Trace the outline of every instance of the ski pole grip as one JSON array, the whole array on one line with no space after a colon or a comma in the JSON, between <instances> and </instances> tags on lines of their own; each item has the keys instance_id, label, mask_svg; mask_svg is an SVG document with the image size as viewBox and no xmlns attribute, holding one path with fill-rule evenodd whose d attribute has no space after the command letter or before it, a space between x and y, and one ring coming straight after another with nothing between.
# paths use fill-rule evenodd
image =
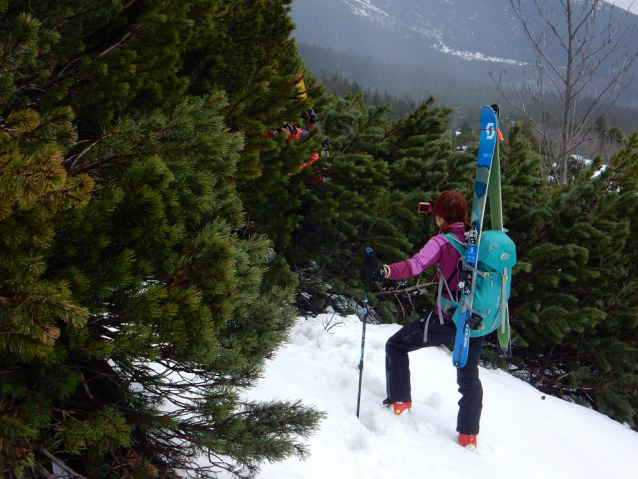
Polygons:
<instances>
[{"instance_id":1,"label":"ski pole grip","mask_svg":"<svg viewBox=\"0 0 638 479\"><path fill-rule=\"evenodd\" d=\"M365 280L365 295L366 311L366 315L367 313L367 307L369 290L370 282L370 271L366 269ZM366 254L371 254L373 251L373 249L369 247L365 247Z\"/></svg>"}]
</instances>

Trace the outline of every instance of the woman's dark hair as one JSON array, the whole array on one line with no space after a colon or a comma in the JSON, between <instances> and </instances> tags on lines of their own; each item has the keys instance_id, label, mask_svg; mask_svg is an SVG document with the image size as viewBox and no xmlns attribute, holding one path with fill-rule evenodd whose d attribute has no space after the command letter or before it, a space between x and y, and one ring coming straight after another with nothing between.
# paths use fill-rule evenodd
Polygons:
<instances>
[{"instance_id":1,"label":"woman's dark hair","mask_svg":"<svg viewBox=\"0 0 638 479\"><path fill-rule=\"evenodd\" d=\"M460 193L453 191L443 191L435 201L432 212L434 219L437 215L444 220L439 228L441 232L445 233L449 231L449 225L460 222L464 223L467 230L469 227L469 223L467 223L467 203L465 199Z\"/></svg>"}]
</instances>

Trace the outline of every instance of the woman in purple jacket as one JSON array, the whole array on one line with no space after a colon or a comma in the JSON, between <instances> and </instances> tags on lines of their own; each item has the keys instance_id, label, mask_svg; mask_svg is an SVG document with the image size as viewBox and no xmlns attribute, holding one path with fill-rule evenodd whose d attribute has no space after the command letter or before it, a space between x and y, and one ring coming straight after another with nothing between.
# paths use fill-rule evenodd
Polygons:
<instances>
[{"instance_id":1,"label":"woman in purple jacket","mask_svg":"<svg viewBox=\"0 0 638 479\"><path fill-rule=\"evenodd\" d=\"M452 295L456 296L460 266L460 254L442 233L453 233L461 242L465 242L464 234L470 226L467 222L467 204L463 196L457 192L445 191L434 202L432 214L439 228L439 233L430 239L413 258L397 263L381 266L373 254L366 255L364 266L373 276L391 279L400 279L415 276L436 263L438 267L437 275L444 275ZM451 318L453 311L439 313L437 305L431 313L403 327L386 342L386 367L387 397L384 403L398 415L411 407L410 375L408 353L426 347L437 346L455 339L456 327ZM458 443L464 447L468 447L473 450L477 444L476 436L479 430L483 391L479 377L478 366L484 337L470 338L467 364L463 368L457 368L457 381L462 397L459 402L459 411L457 421ZM450 299L448 292L444 289L443 297ZM443 325L438 319L443 316Z\"/></svg>"}]
</instances>

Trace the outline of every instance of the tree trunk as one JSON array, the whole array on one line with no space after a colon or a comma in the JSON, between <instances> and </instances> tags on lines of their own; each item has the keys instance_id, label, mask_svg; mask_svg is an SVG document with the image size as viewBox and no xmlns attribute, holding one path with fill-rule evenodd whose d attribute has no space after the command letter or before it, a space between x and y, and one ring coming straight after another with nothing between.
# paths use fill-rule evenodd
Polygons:
<instances>
[{"instance_id":1,"label":"tree trunk","mask_svg":"<svg viewBox=\"0 0 638 479\"><path fill-rule=\"evenodd\" d=\"M568 154L570 122L572 103L572 75L574 58L573 49L574 34L573 29L572 6L572 0L567 0L568 41L568 55L566 69L564 113L562 128L562 132L560 156L560 184L564 186L567 182Z\"/></svg>"}]
</instances>

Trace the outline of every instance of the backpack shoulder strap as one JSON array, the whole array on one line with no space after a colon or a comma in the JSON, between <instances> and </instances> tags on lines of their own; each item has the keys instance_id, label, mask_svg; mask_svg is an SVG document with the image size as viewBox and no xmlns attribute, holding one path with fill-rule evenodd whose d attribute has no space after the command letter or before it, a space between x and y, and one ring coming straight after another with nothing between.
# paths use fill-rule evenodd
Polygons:
<instances>
[{"instance_id":1,"label":"backpack shoulder strap","mask_svg":"<svg viewBox=\"0 0 638 479\"><path fill-rule=\"evenodd\" d=\"M447 288L448 295L452 298L454 297L449 287L449 283L457 273L459 268L459 263L447 280L444 276L440 265L437 265L440 277L437 298L437 304L439 312L439 316L440 324L444 324L444 320L442 311L443 291L443 287ZM454 248L458 251L462 258L466 255L466 246L452 233L444 233L443 235Z\"/></svg>"},{"instance_id":2,"label":"backpack shoulder strap","mask_svg":"<svg viewBox=\"0 0 638 479\"><path fill-rule=\"evenodd\" d=\"M451 233L444 233L443 235L454 248L458 251L461 256L465 256L467 249L467 245L459 240L455 234Z\"/></svg>"}]
</instances>

